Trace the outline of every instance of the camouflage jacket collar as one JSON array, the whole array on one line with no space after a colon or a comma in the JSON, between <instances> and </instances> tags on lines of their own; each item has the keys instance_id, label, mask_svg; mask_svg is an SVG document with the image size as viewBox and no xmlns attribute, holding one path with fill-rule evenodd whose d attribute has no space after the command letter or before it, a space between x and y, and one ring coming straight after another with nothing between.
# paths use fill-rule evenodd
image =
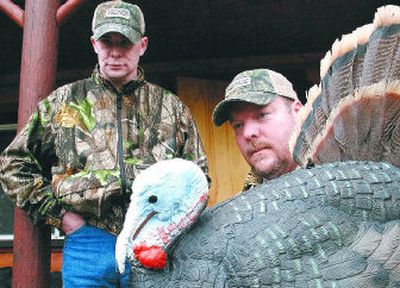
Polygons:
<instances>
[{"instance_id":1,"label":"camouflage jacket collar","mask_svg":"<svg viewBox=\"0 0 400 288\"><path fill-rule=\"evenodd\" d=\"M145 82L145 78L144 71L139 65L138 68L138 75L137 79L135 79L127 83L123 86L121 90L117 89L111 82L103 77L100 73L99 67L98 64L97 64L92 74L91 78L99 85L103 86L107 88L111 88L117 91L122 92L125 94L128 94L133 91L140 86Z\"/></svg>"}]
</instances>

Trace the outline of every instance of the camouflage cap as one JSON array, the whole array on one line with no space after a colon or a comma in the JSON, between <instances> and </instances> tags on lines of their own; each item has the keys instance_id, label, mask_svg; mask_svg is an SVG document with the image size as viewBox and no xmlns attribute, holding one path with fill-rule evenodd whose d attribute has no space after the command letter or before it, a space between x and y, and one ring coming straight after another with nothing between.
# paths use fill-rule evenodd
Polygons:
<instances>
[{"instance_id":1,"label":"camouflage cap","mask_svg":"<svg viewBox=\"0 0 400 288\"><path fill-rule=\"evenodd\" d=\"M94 39L97 40L106 33L113 32L117 32L125 36L133 43L137 43L145 33L145 26L144 17L140 8L136 5L121 1L108 1L98 5L95 10L92 22L92 30Z\"/></svg>"},{"instance_id":2,"label":"camouflage cap","mask_svg":"<svg viewBox=\"0 0 400 288\"><path fill-rule=\"evenodd\" d=\"M282 75L274 71L266 69L255 69L242 72L235 76L226 89L224 100L218 103L213 112L212 118L215 125L219 126L229 119L232 103L239 102L246 102L261 105L266 105L272 101L278 96L289 98L294 100L298 99L290 81Z\"/></svg>"}]
</instances>

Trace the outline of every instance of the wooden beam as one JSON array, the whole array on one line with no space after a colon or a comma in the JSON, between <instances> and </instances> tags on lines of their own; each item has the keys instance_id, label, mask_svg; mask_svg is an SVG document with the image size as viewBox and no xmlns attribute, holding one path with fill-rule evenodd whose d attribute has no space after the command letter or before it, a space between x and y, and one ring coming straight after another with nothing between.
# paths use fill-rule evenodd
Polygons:
<instances>
[{"instance_id":1,"label":"wooden beam","mask_svg":"<svg viewBox=\"0 0 400 288\"><path fill-rule=\"evenodd\" d=\"M79 6L85 2L87 1L85 0L69 0L61 6L58 9L56 17L58 25L62 24Z\"/></svg>"},{"instance_id":2,"label":"wooden beam","mask_svg":"<svg viewBox=\"0 0 400 288\"><path fill-rule=\"evenodd\" d=\"M50 0L26 0L25 5L25 17L23 39L20 84L19 94L18 127L19 131L26 124L36 105L39 100L52 91L55 82L58 33L56 19L56 13L59 6L58 1ZM25 212L19 208L15 208L14 215L14 242L13 287L33 287L38 288L49 287L50 283L50 227L34 227Z\"/></svg>"},{"instance_id":3,"label":"wooden beam","mask_svg":"<svg viewBox=\"0 0 400 288\"><path fill-rule=\"evenodd\" d=\"M22 8L15 4L10 0L0 0L0 10L2 11L15 22L18 26L23 27L24 23L24 12Z\"/></svg>"},{"instance_id":4,"label":"wooden beam","mask_svg":"<svg viewBox=\"0 0 400 288\"><path fill-rule=\"evenodd\" d=\"M38 101L48 95L54 87L56 74L56 64L58 40L58 32L55 17L58 6L58 1L50 0L34 1L36 0L27 0L26 3L24 36L23 41L19 97L19 128L22 128L34 110Z\"/></svg>"}]
</instances>

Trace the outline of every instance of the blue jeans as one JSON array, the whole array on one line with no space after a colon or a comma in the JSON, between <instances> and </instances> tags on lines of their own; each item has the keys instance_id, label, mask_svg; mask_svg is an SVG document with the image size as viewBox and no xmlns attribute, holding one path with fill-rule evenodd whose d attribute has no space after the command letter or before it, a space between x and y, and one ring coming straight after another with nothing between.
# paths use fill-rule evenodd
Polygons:
<instances>
[{"instance_id":1,"label":"blue jeans","mask_svg":"<svg viewBox=\"0 0 400 288\"><path fill-rule=\"evenodd\" d=\"M129 279L129 274L131 270L129 263L127 263L125 271L122 275L118 271L115 256L115 250L116 236L106 231L96 227L88 225L84 225L76 231L67 236L64 244L63 255L62 274L63 288L90 287L128 287Z\"/></svg>"}]
</instances>

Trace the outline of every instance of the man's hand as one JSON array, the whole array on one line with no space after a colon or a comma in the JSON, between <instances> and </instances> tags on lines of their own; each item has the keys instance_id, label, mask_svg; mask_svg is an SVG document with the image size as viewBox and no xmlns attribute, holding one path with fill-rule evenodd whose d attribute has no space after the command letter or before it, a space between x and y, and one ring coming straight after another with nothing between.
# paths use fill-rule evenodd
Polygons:
<instances>
[{"instance_id":1,"label":"man's hand","mask_svg":"<svg viewBox=\"0 0 400 288\"><path fill-rule=\"evenodd\" d=\"M66 235L73 233L85 224L85 222L81 216L72 212L68 211L64 214L64 215L62 219L61 226L61 228Z\"/></svg>"}]
</instances>

